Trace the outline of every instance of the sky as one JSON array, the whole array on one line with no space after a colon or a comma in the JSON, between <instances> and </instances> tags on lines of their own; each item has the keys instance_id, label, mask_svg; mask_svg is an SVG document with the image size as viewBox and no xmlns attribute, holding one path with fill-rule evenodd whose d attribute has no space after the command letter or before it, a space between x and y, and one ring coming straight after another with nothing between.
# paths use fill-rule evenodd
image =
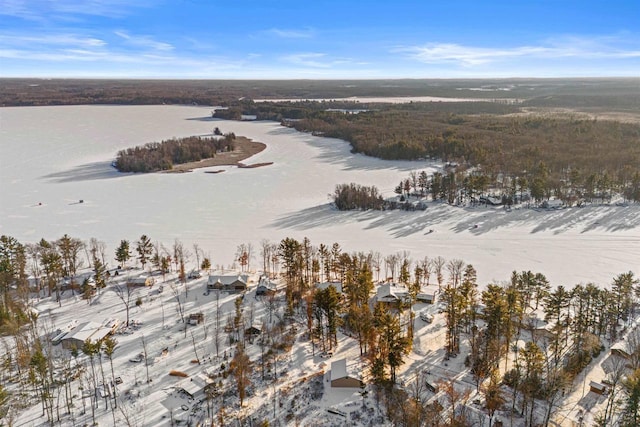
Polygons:
<instances>
[{"instance_id":1,"label":"sky","mask_svg":"<svg viewBox=\"0 0 640 427\"><path fill-rule=\"evenodd\" d=\"M640 76L640 1L636 0L388 0L384 1L322 0L261 0L0 0L0 77L166 78L231 79L357 79L404 78L562 77Z\"/></svg>"}]
</instances>

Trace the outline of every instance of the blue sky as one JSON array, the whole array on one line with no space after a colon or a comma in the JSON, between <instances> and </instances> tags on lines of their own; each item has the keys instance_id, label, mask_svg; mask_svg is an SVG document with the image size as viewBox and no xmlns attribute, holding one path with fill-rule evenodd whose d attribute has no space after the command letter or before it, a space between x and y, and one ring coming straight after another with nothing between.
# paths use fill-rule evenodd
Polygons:
<instances>
[{"instance_id":1,"label":"blue sky","mask_svg":"<svg viewBox=\"0 0 640 427\"><path fill-rule=\"evenodd\" d=\"M0 77L222 78L253 79L326 78L418 78L640 76L640 1L636 0L508 0L438 0L355 1L311 0L283 1L187 0L0 0Z\"/></svg>"}]
</instances>

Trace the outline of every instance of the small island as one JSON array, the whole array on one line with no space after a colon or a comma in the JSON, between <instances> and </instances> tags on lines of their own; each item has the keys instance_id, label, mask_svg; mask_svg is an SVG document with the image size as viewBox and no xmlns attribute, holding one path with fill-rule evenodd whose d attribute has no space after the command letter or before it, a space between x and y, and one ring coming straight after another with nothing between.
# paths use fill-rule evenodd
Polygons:
<instances>
[{"instance_id":1,"label":"small island","mask_svg":"<svg viewBox=\"0 0 640 427\"><path fill-rule=\"evenodd\" d=\"M248 138L229 133L224 135L208 137L192 136L184 138L174 138L157 142L148 143L144 145L119 151L113 165L119 172L134 172L138 173L161 172L188 172L197 168L227 165L236 165L266 148L265 144L253 141Z\"/></svg>"}]
</instances>

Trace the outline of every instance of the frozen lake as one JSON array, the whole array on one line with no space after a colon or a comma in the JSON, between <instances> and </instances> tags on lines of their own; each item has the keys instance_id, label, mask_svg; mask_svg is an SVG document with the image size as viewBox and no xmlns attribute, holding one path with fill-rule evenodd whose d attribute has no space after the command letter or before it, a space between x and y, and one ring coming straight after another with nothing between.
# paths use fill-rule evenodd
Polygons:
<instances>
[{"instance_id":1,"label":"frozen lake","mask_svg":"<svg viewBox=\"0 0 640 427\"><path fill-rule=\"evenodd\" d=\"M111 255L120 239L136 240L143 234L170 247L176 237L189 247L195 242L211 256L213 264L231 264L238 244L251 242L257 250L252 266L259 266L258 242L265 238L275 242L287 237L301 239L307 235L314 244L338 242L345 250L380 251L383 255L408 249L414 259L439 256L461 259L476 266L480 283L508 280L512 270L530 270L546 274L553 284L571 285L591 281L605 286L614 275L631 270L637 272L640 259L640 207L593 207L555 211L464 209L432 204L425 212L337 212L330 209L328 195L338 183L376 184L385 195L391 195L396 184L412 170L435 169L425 162L384 161L350 153L350 146L342 141L303 134L272 122L230 122L210 119L210 108L178 106L64 106L0 108L0 234L11 235L24 242L58 238L65 233L86 240L93 236L106 242ZM207 174L203 168L186 174L119 175L109 164L120 149L173 137L210 134L215 127L266 143L267 149L245 162L275 162L270 166L252 169L227 168L222 174Z\"/></svg>"}]
</instances>

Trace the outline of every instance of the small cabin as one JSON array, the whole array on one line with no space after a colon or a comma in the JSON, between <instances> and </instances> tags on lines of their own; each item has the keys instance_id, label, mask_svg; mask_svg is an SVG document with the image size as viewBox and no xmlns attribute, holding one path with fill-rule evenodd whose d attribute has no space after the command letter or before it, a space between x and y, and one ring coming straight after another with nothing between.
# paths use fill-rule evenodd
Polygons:
<instances>
[{"instance_id":1,"label":"small cabin","mask_svg":"<svg viewBox=\"0 0 640 427\"><path fill-rule=\"evenodd\" d=\"M590 387L590 391L600 395L606 395L607 393L607 386L601 383L596 382L594 381L590 381L589 385Z\"/></svg>"}]
</instances>

